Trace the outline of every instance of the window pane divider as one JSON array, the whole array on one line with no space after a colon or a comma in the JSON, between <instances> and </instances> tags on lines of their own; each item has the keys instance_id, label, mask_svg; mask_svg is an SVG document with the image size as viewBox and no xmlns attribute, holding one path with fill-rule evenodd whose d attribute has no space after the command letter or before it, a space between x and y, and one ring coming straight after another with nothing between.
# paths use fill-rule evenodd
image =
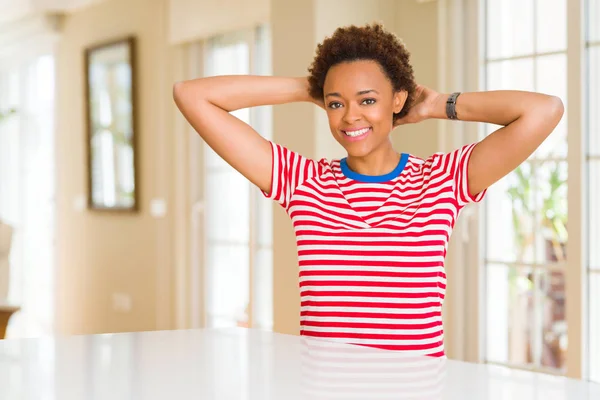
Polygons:
<instances>
[{"instance_id":1,"label":"window pane divider","mask_svg":"<svg viewBox=\"0 0 600 400\"><path fill-rule=\"evenodd\" d=\"M533 157L525 161L525 163L529 163L533 165L539 165L547 163L557 163L568 162L568 158L564 157L555 157L539 158Z\"/></svg>"},{"instance_id":2,"label":"window pane divider","mask_svg":"<svg viewBox=\"0 0 600 400\"><path fill-rule=\"evenodd\" d=\"M539 269L551 271L564 271L569 268L569 262L564 262L551 264L537 263L525 262L507 261L503 261L487 259L484 264L495 264L502 265L508 267L521 268L534 270Z\"/></svg>"},{"instance_id":3,"label":"window pane divider","mask_svg":"<svg viewBox=\"0 0 600 400\"><path fill-rule=\"evenodd\" d=\"M490 58L485 60L485 63L489 64L492 63L496 63L506 61L511 61L527 59L535 58L539 58L547 56L558 55L567 53L567 49L562 49L564 50L560 50L545 52L536 52L519 55L504 57Z\"/></svg>"},{"instance_id":4,"label":"window pane divider","mask_svg":"<svg viewBox=\"0 0 600 400\"><path fill-rule=\"evenodd\" d=\"M584 249L586 212L584 198L585 178L584 161L585 157L584 144L584 85L584 53L585 41L583 29L584 23L583 1L567 1L567 98L565 102L568 106L565 117L567 117L568 169L567 185L568 215L568 236L567 251L570 267L566 269L565 279L566 291L566 321L568 328L568 346L566 354L566 377L581 379L587 376L587 326L586 322L587 294L586 275L584 271L585 259Z\"/></svg>"},{"instance_id":5,"label":"window pane divider","mask_svg":"<svg viewBox=\"0 0 600 400\"><path fill-rule=\"evenodd\" d=\"M600 274L600 267L596 268L590 267L588 267L588 272L591 276L592 275Z\"/></svg>"}]
</instances>

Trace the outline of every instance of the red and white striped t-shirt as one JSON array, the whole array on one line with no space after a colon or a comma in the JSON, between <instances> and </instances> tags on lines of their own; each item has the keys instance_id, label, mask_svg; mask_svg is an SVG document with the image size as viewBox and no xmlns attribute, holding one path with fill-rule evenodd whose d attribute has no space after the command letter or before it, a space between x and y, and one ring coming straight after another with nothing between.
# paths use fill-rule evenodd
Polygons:
<instances>
[{"instance_id":1,"label":"red and white striped t-shirt","mask_svg":"<svg viewBox=\"0 0 600 400\"><path fill-rule=\"evenodd\" d=\"M444 356L442 310L446 284L444 262L450 235L460 210L468 203L481 201L485 191L472 198L467 187L467 166L474 144L464 146L450 153L437 153L426 159L404 154L395 170L388 174L376 177L357 174L349 169L344 160L311 160L272 142L273 159L271 192L264 194L284 207L292 221L297 241L301 303L301 335L406 352L419 355Z\"/></svg>"}]
</instances>

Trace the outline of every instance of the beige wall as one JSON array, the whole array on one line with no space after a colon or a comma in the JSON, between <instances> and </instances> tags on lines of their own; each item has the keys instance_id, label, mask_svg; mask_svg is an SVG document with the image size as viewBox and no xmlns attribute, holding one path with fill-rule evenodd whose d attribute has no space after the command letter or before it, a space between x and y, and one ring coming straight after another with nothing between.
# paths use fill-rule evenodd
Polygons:
<instances>
[{"instance_id":1,"label":"beige wall","mask_svg":"<svg viewBox=\"0 0 600 400\"><path fill-rule=\"evenodd\" d=\"M171 224L170 217L158 219L149 216L149 203L152 198L169 198L170 150L168 105L171 101L170 82L166 81L169 54L166 47L165 0L111 0L66 17L57 56L58 118L56 147L58 184L57 247L59 269L57 283L57 327L60 333L87 333L154 329L170 326L169 271L171 246L169 232ZM84 117L83 54L86 46L132 34L138 37L138 124L140 180L140 213L130 215L77 211L74 202L86 194L86 135ZM113 309L112 297L117 292L131 297L132 308L129 313L118 312Z\"/></svg>"},{"instance_id":2,"label":"beige wall","mask_svg":"<svg viewBox=\"0 0 600 400\"><path fill-rule=\"evenodd\" d=\"M411 59L417 83L439 90L439 69L442 65L439 55L438 42L438 1L424 3L403 0L396 3L395 22L396 32L405 43L411 54ZM395 130L395 145L398 150L411 153L421 157L425 157L440 150L440 144L438 140L438 122L431 120L414 125L400 127Z\"/></svg>"},{"instance_id":3,"label":"beige wall","mask_svg":"<svg viewBox=\"0 0 600 400\"><path fill-rule=\"evenodd\" d=\"M316 6L313 1L297 2L282 0L271 0L272 34L272 70L274 75L283 76L302 76L307 74L307 68L316 44L316 22L314 16ZM274 203L273 226L274 235L273 240L273 329L278 332L297 334L299 329L299 305L298 272L295 239L289 218L280 206ZM314 157L317 143L315 128L316 122L316 107L310 104L289 104L273 108L273 140L308 157Z\"/></svg>"},{"instance_id":4,"label":"beige wall","mask_svg":"<svg viewBox=\"0 0 600 400\"><path fill-rule=\"evenodd\" d=\"M172 44L180 43L207 37L218 34L249 28L269 21L270 4L269 0L206 0L202 1L194 0L168 0L170 29L169 30L169 39Z\"/></svg>"}]
</instances>

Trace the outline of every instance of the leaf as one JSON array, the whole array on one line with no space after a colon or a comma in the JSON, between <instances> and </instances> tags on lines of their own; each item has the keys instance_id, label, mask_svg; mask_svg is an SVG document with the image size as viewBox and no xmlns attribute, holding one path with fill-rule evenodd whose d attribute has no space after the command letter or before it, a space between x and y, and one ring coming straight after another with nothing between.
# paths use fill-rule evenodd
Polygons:
<instances>
[{"instance_id":1,"label":"leaf","mask_svg":"<svg viewBox=\"0 0 600 400\"><path fill-rule=\"evenodd\" d=\"M0 109L0 122L5 119L9 117L11 115L16 113L16 110L13 108L5 111L1 111Z\"/></svg>"}]
</instances>

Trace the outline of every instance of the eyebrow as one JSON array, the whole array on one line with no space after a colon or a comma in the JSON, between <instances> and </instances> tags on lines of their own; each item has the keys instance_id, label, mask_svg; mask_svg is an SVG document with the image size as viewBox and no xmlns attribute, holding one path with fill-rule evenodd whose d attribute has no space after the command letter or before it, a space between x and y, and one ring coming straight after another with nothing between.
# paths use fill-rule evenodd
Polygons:
<instances>
[{"instance_id":1,"label":"eyebrow","mask_svg":"<svg viewBox=\"0 0 600 400\"><path fill-rule=\"evenodd\" d=\"M373 92L379 94L376 90L372 89L365 89L367 90L362 90L358 92L357 91L357 95L362 95ZM329 96L338 97L342 97L340 93L336 92L327 93L325 97L331 97Z\"/></svg>"}]
</instances>

